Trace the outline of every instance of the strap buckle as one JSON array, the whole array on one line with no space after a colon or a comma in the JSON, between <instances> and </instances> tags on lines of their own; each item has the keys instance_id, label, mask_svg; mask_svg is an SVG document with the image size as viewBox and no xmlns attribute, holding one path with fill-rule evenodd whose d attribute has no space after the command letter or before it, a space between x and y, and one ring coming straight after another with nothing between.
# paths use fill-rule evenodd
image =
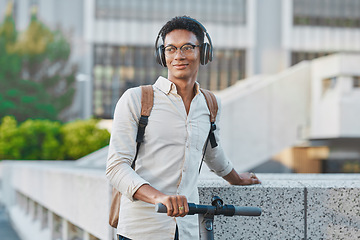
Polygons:
<instances>
[{"instance_id":1,"label":"strap buckle","mask_svg":"<svg viewBox=\"0 0 360 240\"><path fill-rule=\"evenodd\" d=\"M146 116L142 115L139 120L139 124L138 129L136 141L138 143L140 143L144 141L144 137L145 129L148 123L148 116Z\"/></svg>"},{"instance_id":2,"label":"strap buckle","mask_svg":"<svg viewBox=\"0 0 360 240\"><path fill-rule=\"evenodd\" d=\"M216 124L213 122L211 122L210 130L209 134L210 144L211 142L211 147L214 148L218 146L218 145L215 138L214 132L216 129Z\"/></svg>"}]
</instances>

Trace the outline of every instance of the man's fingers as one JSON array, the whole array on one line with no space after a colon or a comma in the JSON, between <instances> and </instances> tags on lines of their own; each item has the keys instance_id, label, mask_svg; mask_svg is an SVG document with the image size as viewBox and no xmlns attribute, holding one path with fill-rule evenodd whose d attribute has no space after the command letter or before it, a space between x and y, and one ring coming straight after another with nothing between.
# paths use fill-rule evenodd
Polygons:
<instances>
[{"instance_id":1,"label":"man's fingers","mask_svg":"<svg viewBox=\"0 0 360 240\"><path fill-rule=\"evenodd\" d=\"M251 180L251 184L257 184L261 183L259 179L258 180L257 176L252 172L249 173L250 176L249 176Z\"/></svg>"},{"instance_id":2,"label":"man's fingers","mask_svg":"<svg viewBox=\"0 0 360 240\"><path fill-rule=\"evenodd\" d=\"M176 200L179 212L178 210L178 213L175 217L181 216L184 212L184 208L183 201L181 196L176 196Z\"/></svg>"},{"instance_id":3,"label":"man's fingers","mask_svg":"<svg viewBox=\"0 0 360 240\"><path fill-rule=\"evenodd\" d=\"M257 184L261 183L259 179L255 178L252 179L253 184Z\"/></svg>"},{"instance_id":4,"label":"man's fingers","mask_svg":"<svg viewBox=\"0 0 360 240\"><path fill-rule=\"evenodd\" d=\"M173 210L174 210L172 205L171 202L166 203L168 204L163 204L166 205L167 209L167 215L170 216L173 214Z\"/></svg>"},{"instance_id":5,"label":"man's fingers","mask_svg":"<svg viewBox=\"0 0 360 240\"><path fill-rule=\"evenodd\" d=\"M185 212L184 216L189 213L189 208L188 203L186 198L184 198L184 202Z\"/></svg>"},{"instance_id":6,"label":"man's fingers","mask_svg":"<svg viewBox=\"0 0 360 240\"><path fill-rule=\"evenodd\" d=\"M186 197L182 196L178 196L179 213L180 218L181 217L183 217L188 213L189 209L188 211L188 205Z\"/></svg>"},{"instance_id":7,"label":"man's fingers","mask_svg":"<svg viewBox=\"0 0 360 240\"><path fill-rule=\"evenodd\" d=\"M173 217L182 217L186 215L189 211L187 200L185 196L179 195L173 195L169 196L168 194L162 201L159 201L167 207L167 215Z\"/></svg>"},{"instance_id":8,"label":"man's fingers","mask_svg":"<svg viewBox=\"0 0 360 240\"><path fill-rule=\"evenodd\" d=\"M168 213L168 217L169 216L177 216L179 212L179 205L178 207L176 196L170 196L170 198L169 196L170 200L173 210L170 214L171 215L169 215L169 211Z\"/></svg>"}]
</instances>

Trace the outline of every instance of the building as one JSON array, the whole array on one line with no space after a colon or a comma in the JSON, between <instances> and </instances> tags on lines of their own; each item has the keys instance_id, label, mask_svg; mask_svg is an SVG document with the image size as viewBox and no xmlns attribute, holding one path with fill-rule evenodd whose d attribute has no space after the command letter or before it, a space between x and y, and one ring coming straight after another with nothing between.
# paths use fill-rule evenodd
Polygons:
<instances>
[{"instance_id":1,"label":"building","mask_svg":"<svg viewBox=\"0 0 360 240\"><path fill-rule=\"evenodd\" d=\"M25 28L29 20L31 6L37 6L39 18L51 27L59 26L70 35L73 45L73 60L79 65L81 74L79 78L77 106L79 117L87 118L93 116L104 118L111 118L117 100L127 88L143 84L152 84L159 74L166 74L166 70L154 62L154 44L159 30L164 23L176 15L188 15L197 19L204 24L212 38L215 51L214 61L200 68L199 81L202 86L214 90L222 90L242 79L259 74L274 74L303 60L308 60L332 53L341 52L360 52L360 1L356 0L338 1L334 0L186 0L179 2L172 2L165 0L131 0L97 0L77 1L65 0L61 1L49 0L14 0L15 19L20 30ZM0 0L0 9L4 9L9 0Z\"/></svg>"},{"instance_id":2,"label":"building","mask_svg":"<svg viewBox=\"0 0 360 240\"><path fill-rule=\"evenodd\" d=\"M96 116L110 119L117 100L127 87L153 82L157 75L164 71L153 59L154 42L163 23L173 16L187 14L200 20L206 27L215 45L217 60L202 68L199 78L201 84L217 92L222 101L222 143L226 152L233 161L237 170L244 171L266 164L267 160L274 158L294 172L334 172L341 168L353 171L360 166L360 125L358 120L360 116L360 54L360 0L195 0L191 1L141 0L83 0L16 0L14 7L15 17L19 28L25 28L30 14L29 8L34 4L38 7L39 17L52 28L58 24L71 33L73 46L73 61L80 63L79 87L83 97L78 99L78 107L82 117ZM273 239L296 238L335 239L355 239L359 237L359 174L259 175L263 185L239 188L225 185L221 182L213 182L211 173L204 166L201 177L204 181L199 185L201 201L206 204L209 195L216 192L228 199L235 199L236 204L262 207L264 214L259 218L219 221L218 238L233 239L240 236L260 239L267 236ZM14 225L21 235L34 239L113 239L113 231L107 224L107 212L109 205L110 187L104 176L104 166L108 149L104 148L75 162L4 161L0 163L1 201L5 204ZM5 8L7 0L0 0L0 10ZM339 53L331 56L323 56L331 53Z\"/></svg>"}]
</instances>

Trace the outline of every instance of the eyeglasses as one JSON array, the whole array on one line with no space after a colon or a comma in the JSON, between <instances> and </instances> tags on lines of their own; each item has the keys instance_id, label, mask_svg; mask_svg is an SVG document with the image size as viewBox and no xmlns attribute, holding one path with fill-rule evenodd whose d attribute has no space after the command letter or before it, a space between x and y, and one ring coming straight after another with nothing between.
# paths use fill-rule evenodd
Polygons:
<instances>
[{"instance_id":1,"label":"eyeglasses","mask_svg":"<svg viewBox=\"0 0 360 240\"><path fill-rule=\"evenodd\" d=\"M199 47L202 45L195 45L187 43L188 44L185 44L179 48L178 48L174 46L170 45L164 48L165 55L170 58L174 57L175 56L178 49L180 49L181 54L184 56L189 56L193 55L195 51L195 47Z\"/></svg>"}]
</instances>

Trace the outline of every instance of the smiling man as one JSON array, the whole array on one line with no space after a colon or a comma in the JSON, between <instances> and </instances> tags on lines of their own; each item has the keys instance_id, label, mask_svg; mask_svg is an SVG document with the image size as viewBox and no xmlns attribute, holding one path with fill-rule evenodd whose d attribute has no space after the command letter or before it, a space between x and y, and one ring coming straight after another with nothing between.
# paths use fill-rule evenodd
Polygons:
<instances>
[{"instance_id":1,"label":"smiling man","mask_svg":"<svg viewBox=\"0 0 360 240\"><path fill-rule=\"evenodd\" d=\"M119 221L117 229L119 239L126 239L140 240L145 239L170 240L175 239L188 240L199 239L197 216L189 216L187 202L198 202L197 180L204 147L210 130L209 117L209 110L204 96L199 89L199 85L196 81L200 64L205 64L212 60L212 47L210 37L203 26L194 19L185 16L173 18L163 26L156 41L156 47L157 61L163 66L168 68L167 78L159 77L153 86L154 96L154 103L144 137L144 142L138 152L135 169L131 168L136 154L136 137L141 110L141 87L130 89L123 94L116 106L110 143L106 174L113 186L122 193ZM219 137L219 128L214 132L218 146L213 148L209 147L205 153L205 161L209 168L231 184L238 185L256 184L261 183L253 173L237 173L222 149ZM167 215L155 213L154 208L155 203L163 203L168 209ZM163 39L163 44L158 46L159 37ZM205 34L210 43L204 43ZM218 126L219 113L215 124Z\"/></svg>"}]
</instances>

